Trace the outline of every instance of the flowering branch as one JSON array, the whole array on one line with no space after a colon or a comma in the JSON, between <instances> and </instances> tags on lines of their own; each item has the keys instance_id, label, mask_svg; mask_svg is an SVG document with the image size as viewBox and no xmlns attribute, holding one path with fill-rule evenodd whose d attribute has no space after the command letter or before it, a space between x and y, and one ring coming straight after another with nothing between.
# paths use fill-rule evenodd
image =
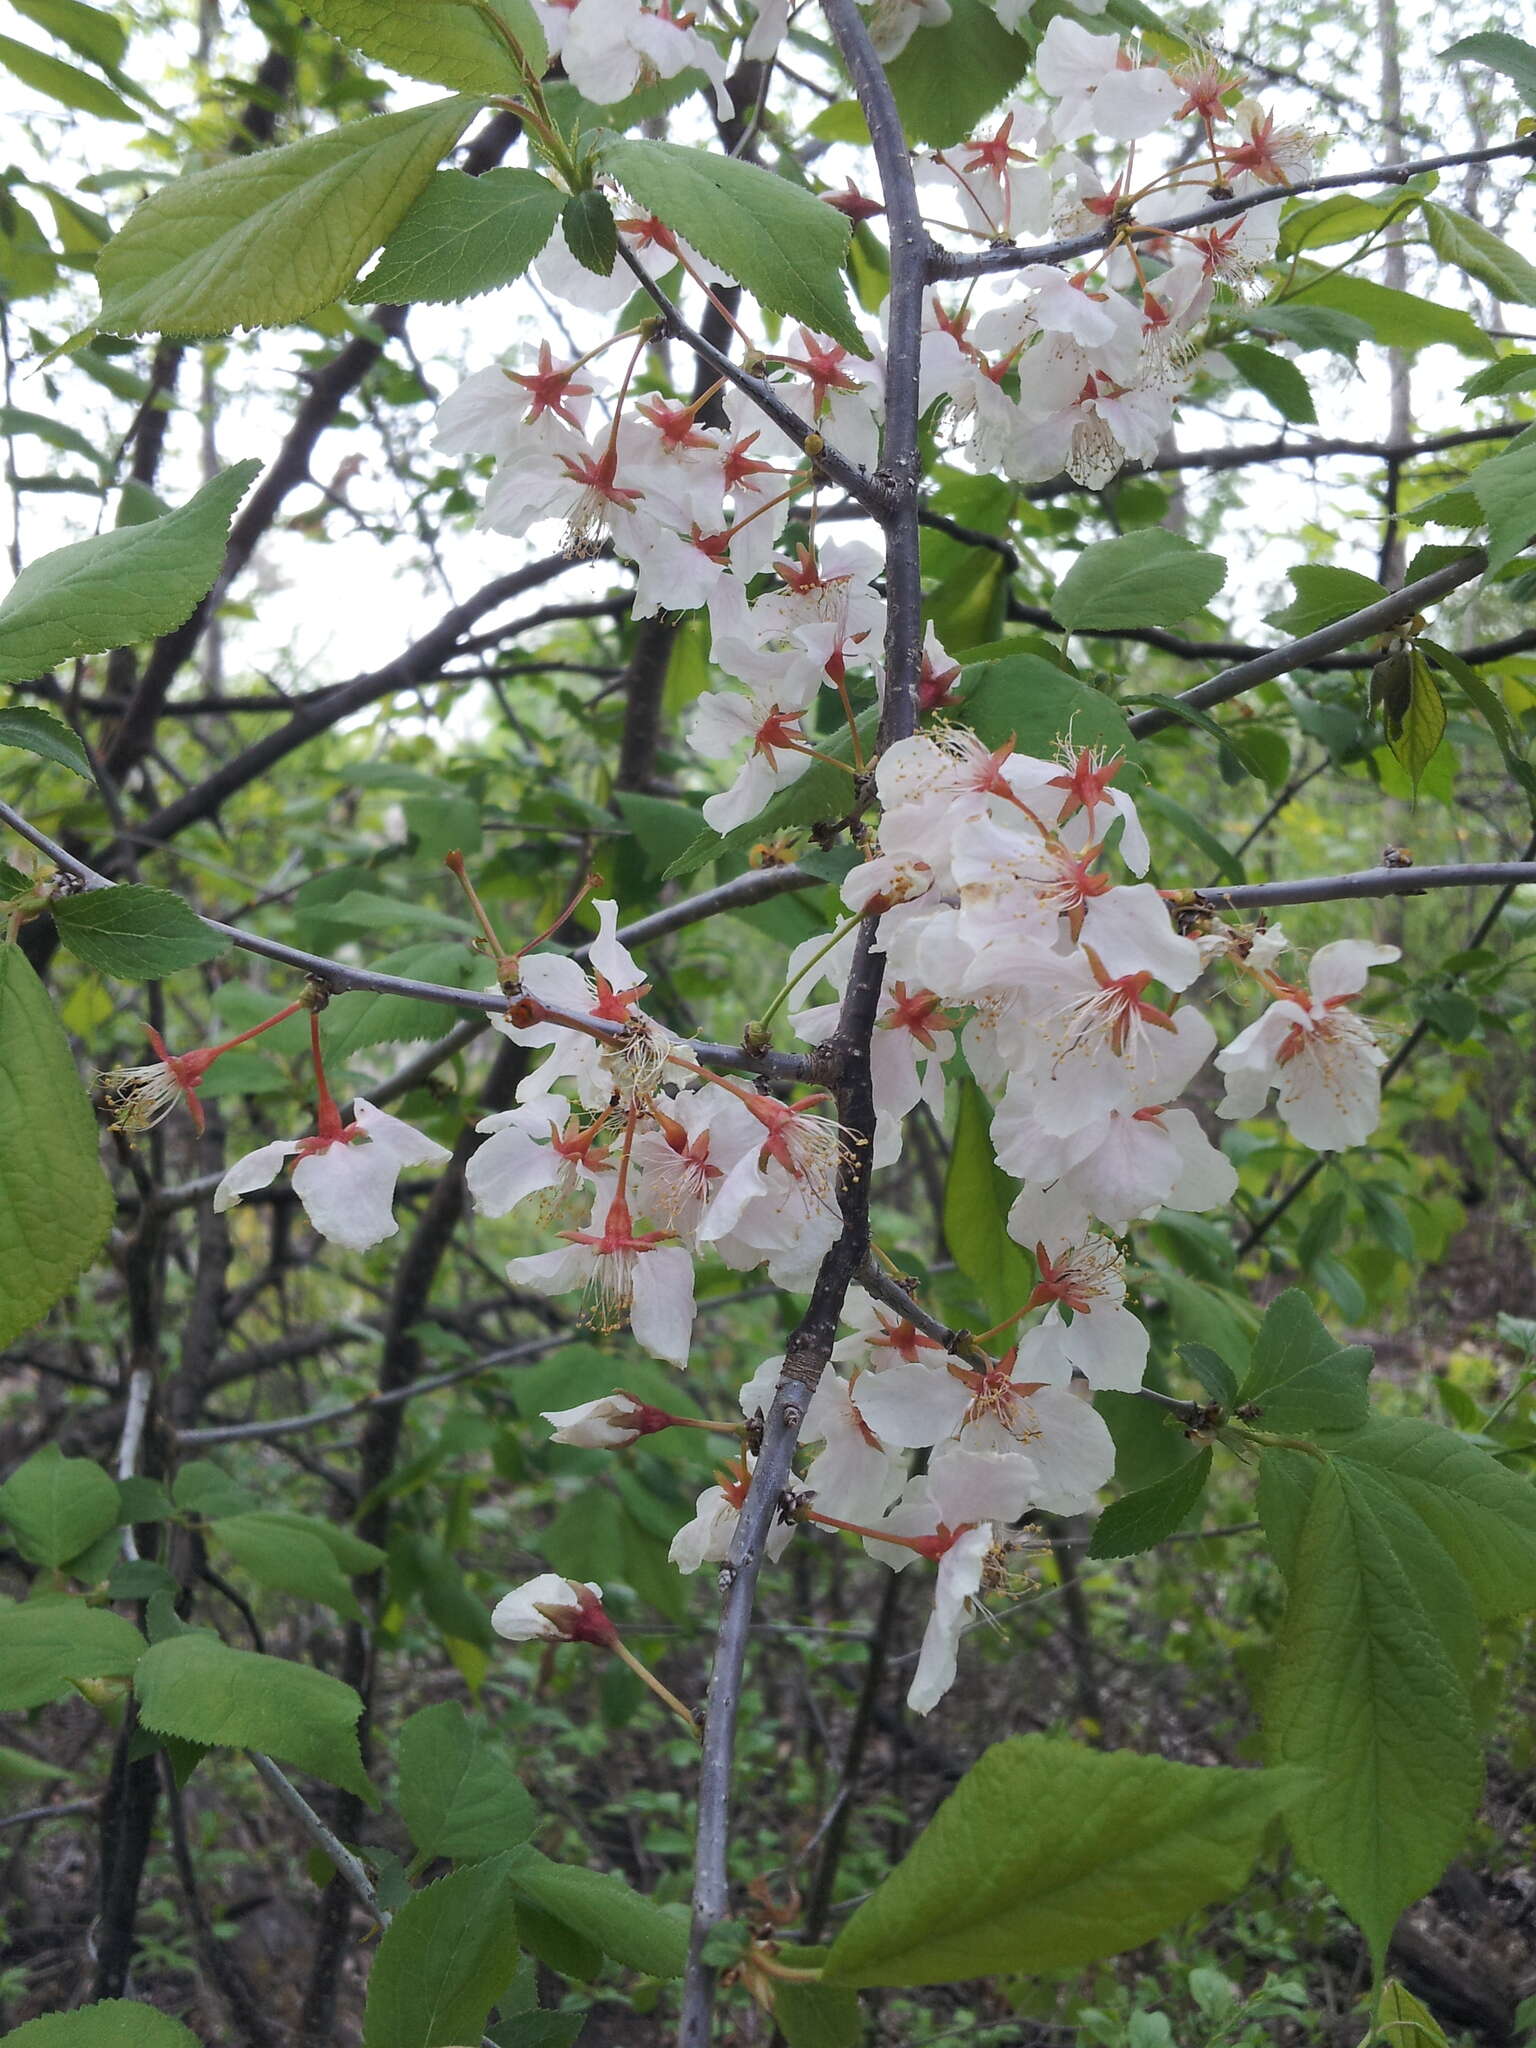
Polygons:
<instances>
[{"instance_id":1,"label":"flowering branch","mask_svg":"<svg viewBox=\"0 0 1536 2048\"><path fill-rule=\"evenodd\" d=\"M880 519L886 510L887 494L880 484L826 443L821 435L764 380L751 374L688 322L621 240L617 251L642 288L663 313L667 330L715 373L741 391L768 419L813 458L818 468L839 484L864 511Z\"/></svg>"},{"instance_id":2,"label":"flowering branch","mask_svg":"<svg viewBox=\"0 0 1536 2048\"><path fill-rule=\"evenodd\" d=\"M359 992L394 994L498 1015L505 1012L508 998L501 992L465 989L376 972L296 948L206 916L199 921L238 948L302 972L321 983L332 994ZM789 868L769 868L749 873L637 922L622 935L640 942L729 910L741 908L793 889L813 886L816 879ZM814 1065L806 1056L707 1043L693 1046L700 1062L751 1071L784 1081L804 1078ZM9 805L0 800L0 820L91 892L120 886L56 842ZM623 1039L625 1026L568 1014L557 1006L541 1005L545 1021L574 1028L616 1044Z\"/></svg>"},{"instance_id":3,"label":"flowering branch","mask_svg":"<svg viewBox=\"0 0 1536 2048\"><path fill-rule=\"evenodd\" d=\"M1364 185L1403 185L1416 175L1472 164L1482 164L1506 158L1536 156L1536 137L1527 137L1470 151L1396 164L1365 167L1259 189L1213 201L1206 206L1145 228L1115 219L1103 228L1059 241L1031 246L1004 245L970 253L933 249L929 259L931 277L954 279L990 275L1034 264L1058 264L1102 250L1124 237L1128 226L1132 238L1176 235L1239 216L1254 208L1319 191L1344 189Z\"/></svg>"}]
</instances>

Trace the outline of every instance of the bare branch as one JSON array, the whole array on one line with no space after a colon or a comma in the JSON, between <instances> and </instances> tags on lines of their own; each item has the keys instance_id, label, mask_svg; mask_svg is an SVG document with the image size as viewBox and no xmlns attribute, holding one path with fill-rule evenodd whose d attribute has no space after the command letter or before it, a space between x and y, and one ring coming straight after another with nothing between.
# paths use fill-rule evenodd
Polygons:
<instances>
[{"instance_id":1,"label":"bare branch","mask_svg":"<svg viewBox=\"0 0 1536 2048\"><path fill-rule=\"evenodd\" d=\"M1128 722L1133 735L1141 738L1178 722L1178 708L1203 709L1223 703L1262 683L1308 666L1315 657L1329 655L1372 635L1386 632L1482 573L1488 557L1476 549L1411 584L1329 626L1224 671L1170 699L1170 708L1156 707L1138 713Z\"/></svg>"},{"instance_id":2,"label":"bare branch","mask_svg":"<svg viewBox=\"0 0 1536 2048\"><path fill-rule=\"evenodd\" d=\"M1199 900L1219 908L1259 908L1417 894L1445 888L1536 885L1536 861L1522 860L1429 866L1425 867L1382 867L1343 874L1260 884L1206 887L1198 892Z\"/></svg>"}]
</instances>

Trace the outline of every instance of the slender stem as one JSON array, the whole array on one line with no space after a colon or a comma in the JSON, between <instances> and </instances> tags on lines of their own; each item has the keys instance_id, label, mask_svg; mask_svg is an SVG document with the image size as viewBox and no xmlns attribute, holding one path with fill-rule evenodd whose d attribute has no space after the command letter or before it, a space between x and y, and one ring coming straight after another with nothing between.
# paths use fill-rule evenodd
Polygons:
<instances>
[{"instance_id":1,"label":"slender stem","mask_svg":"<svg viewBox=\"0 0 1536 2048\"><path fill-rule=\"evenodd\" d=\"M297 1821L305 1833L330 1861L338 1874L362 1906L381 1927L389 1926L391 1915L380 1903L362 1864L317 1814L297 1788L267 1755L248 1749L246 1755L258 1774Z\"/></svg>"},{"instance_id":2,"label":"slender stem","mask_svg":"<svg viewBox=\"0 0 1536 2048\"><path fill-rule=\"evenodd\" d=\"M651 1692L682 1720L695 1740L700 1740L698 1717L617 1637L609 1646L614 1654L644 1683Z\"/></svg>"},{"instance_id":3,"label":"slender stem","mask_svg":"<svg viewBox=\"0 0 1536 2048\"><path fill-rule=\"evenodd\" d=\"M814 982L808 980L809 971L834 950L837 945L864 921L861 912L840 923L820 948L804 964L794 979L783 983L757 1021L760 1029L765 1030L789 999L796 988L814 986Z\"/></svg>"},{"instance_id":4,"label":"slender stem","mask_svg":"<svg viewBox=\"0 0 1536 2048\"><path fill-rule=\"evenodd\" d=\"M1139 713L1129 721L1130 730L1138 739L1178 723L1180 706L1198 710L1230 700L1261 683L1309 665L1311 660L1391 629L1483 572L1488 559L1480 549L1469 553L1334 624L1232 667L1170 699L1167 708L1160 705Z\"/></svg>"},{"instance_id":5,"label":"slender stem","mask_svg":"<svg viewBox=\"0 0 1536 2048\"><path fill-rule=\"evenodd\" d=\"M1431 890L1460 887L1536 885L1536 860L1371 869L1344 874L1262 884L1208 887L1198 892L1204 901L1223 908L1265 907L1417 894Z\"/></svg>"}]
</instances>

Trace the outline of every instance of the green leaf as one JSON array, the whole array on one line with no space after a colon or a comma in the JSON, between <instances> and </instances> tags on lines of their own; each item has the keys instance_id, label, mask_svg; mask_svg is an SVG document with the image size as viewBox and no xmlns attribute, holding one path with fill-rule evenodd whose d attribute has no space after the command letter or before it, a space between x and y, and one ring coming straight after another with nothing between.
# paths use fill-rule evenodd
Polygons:
<instances>
[{"instance_id":1,"label":"green leaf","mask_svg":"<svg viewBox=\"0 0 1536 2048\"><path fill-rule=\"evenodd\" d=\"M1460 386L1462 393L1469 397L1491 396L1529 389L1536 385L1536 355L1515 353L1475 373Z\"/></svg>"},{"instance_id":2,"label":"green leaf","mask_svg":"<svg viewBox=\"0 0 1536 2048\"><path fill-rule=\"evenodd\" d=\"M974 1082L968 1079L961 1082L957 1119L945 1178L942 1227L948 1249L994 1321L1017 1310L1030 1291L1034 1272L1028 1258L1007 1233L1007 1218L1016 1189L996 1165L990 1133L991 1117L987 1102Z\"/></svg>"},{"instance_id":3,"label":"green leaf","mask_svg":"<svg viewBox=\"0 0 1536 2048\"><path fill-rule=\"evenodd\" d=\"M919 1986L1005 1972L1011 1975L1067 1968L1137 1947L1208 1902L1234 1894L1245 1881L1282 1799L1295 1789L1290 1774L1195 1767L1126 1752L1099 1752L1056 1737L1030 1735L995 1744L971 1769L905 1858L852 1917L832 1947L826 1979L856 1986Z\"/></svg>"},{"instance_id":4,"label":"green leaf","mask_svg":"<svg viewBox=\"0 0 1536 2048\"><path fill-rule=\"evenodd\" d=\"M82 742L68 725L40 708L16 707L0 710L0 745L20 748L65 767L90 782L94 782L94 776ZM3 611L0 611L0 649L3 649Z\"/></svg>"},{"instance_id":5,"label":"green leaf","mask_svg":"<svg viewBox=\"0 0 1536 2048\"><path fill-rule=\"evenodd\" d=\"M172 1492L174 1507L179 1513L209 1519L232 1516L255 1510L258 1505L257 1497L228 1476L220 1466L208 1459L195 1459L182 1466L176 1474Z\"/></svg>"},{"instance_id":6,"label":"green leaf","mask_svg":"<svg viewBox=\"0 0 1536 2048\"><path fill-rule=\"evenodd\" d=\"M1300 564L1287 572L1296 594L1289 606L1267 615L1267 622L1291 637L1302 638L1386 598L1389 592L1375 579L1353 570L1324 565Z\"/></svg>"},{"instance_id":7,"label":"green leaf","mask_svg":"<svg viewBox=\"0 0 1536 2048\"><path fill-rule=\"evenodd\" d=\"M80 1599L48 1599L17 1606L0 1606L0 1711L22 1711L54 1701L75 1681L128 1676L145 1652L145 1639L129 1621L106 1608L89 1607Z\"/></svg>"},{"instance_id":8,"label":"green leaf","mask_svg":"<svg viewBox=\"0 0 1536 2048\"><path fill-rule=\"evenodd\" d=\"M1107 1507L1096 1525L1088 1553L1092 1557L1121 1557L1143 1552L1180 1529L1204 1492L1214 1455L1209 1445L1156 1484L1125 1495Z\"/></svg>"},{"instance_id":9,"label":"green leaf","mask_svg":"<svg viewBox=\"0 0 1536 2048\"><path fill-rule=\"evenodd\" d=\"M1461 39L1440 54L1442 61L1471 61L1495 70L1510 78L1528 105L1536 108L1536 49L1521 39L1502 31L1484 31Z\"/></svg>"},{"instance_id":10,"label":"green leaf","mask_svg":"<svg viewBox=\"0 0 1536 2048\"><path fill-rule=\"evenodd\" d=\"M869 351L848 308L842 275L851 229L848 219L804 189L754 165L706 151L658 141L618 140L603 144L600 160L637 202L673 228L709 262L751 292L765 310L795 317L864 356Z\"/></svg>"},{"instance_id":11,"label":"green leaf","mask_svg":"<svg viewBox=\"0 0 1536 2048\"><path fill-rule=\"evenodd\" d=\"M363 1769L354 1728L364 1705L352 1688L318 1669L279 1658L234 1649L200 1630L160 1641L143 1657L134 1675L142 1722L156 1732L212 1746L258 1749L377 1805L377 1796Z\"/></svg>"},{"instance_id":12,"label":"green leaf","mask_svg":"<svg viewBox=\"0 0 1536 2048\"><path fill-rule=\"evenodd\" d=\"M366 261L392 234L477 109L469 97L458 97L349 122L321 136L236 158L163 187L143 200L99 257L100 325L107 333L201 336L301 321L342 297Z\"/></svg>"},{"instance_id":13,"label":"green leaf","mask_svg":"<svg viewBox=\"0 0 1536 2048\"><path fill-rule=\"evenodd\" d=\"M952 0L949 15L941 25L919 27L903 50L885 67L909 139L942 149L974 135L983 116L1000 104L1027 71L1032 57L1029 42L1004 28L995 11L976 0Z\"/></svg>"},{"instance_id":14,"label":"green leaf","mask_svg":"<svg viewBox=\"0 0 1536 2048\"><path fill-rule=\"evenodd\" d=\"M110 14L81 0L11 0L15 11L44 29L79 55L111 71L121 63L128 46L128 33Z\"/></svg>"},{"instance_id":15,"label":"green leaf","mask_svg":"<svg viewBox=\"0 0 1536 2048\"><path fill-rule=\"evenodd\" d=\"M1309 276L1304 268L1302 285L1285 300L1286 308L1325 307L1364 321L1377 345L1411 352L1436 344L1446 344L1469 356L1491 357L1496 348L1469 314L1458 308L1441 305L1428 298L1396 290L1355 275Z\"/></svg>"},{"instance_id":16,"label":"green leaf","mask_svg":"<svg viewBox=\"0 0 1536 2048\"><path fill-rule=\"evenodd\" d=\"M471 299L520 277L545 247L561 211L562 195L548 179L528 169L500 168L475 177L456 170L437 171L390 237L376 265L349 295L389 303L443 303Z\"/></svg>"},{"instance_id":17,"label":"green leaf","mask_svg":"<svg viewBox=\"0 0 1536 2048\"><path fill-rule=\"evenodd\" d=\"M493 2003L515 1974L520 1956L508 1857L453 1873L411 1896L386 1929L369 1973L362 2048L460 2048L481 2038Z\"/></svg>"},{"instance_id":18,"label":"green leaf","mask_svg":"<svg viewBox=\"0 0 1536 2048\"><path fill-rule=\"evenodd\" d=\"M1418 190L1397 188L1386 194L1341 193L1307 204L1298 204L1286 212L1279 234L1278 251L1283 258L1299 251L1326 247L1367 237L1416 208L1421 195Z\"/></svg>"},{"instance_id":19,"label":"green leaf","mask_svg":"<svg viewBox=\"0 0 1536 2048\"><path fill-rule=\"evenodd\" d=\"M43 555L23 569L0 605L0 683L31 680L60 662L156 637L182 624L213 585L222 565L227 532L234 510L262 465L254 459L232 465L209 482L186 505L156 519L104 533Z\"/></svg>"},{"instance_id":20,"label":"green leaf","mask_svg":"<svg viewBox=\"0 0 1536 2048\"><path fill-rule=\"evenodd\" d=\"M598 1947L611 1960L653 1976L669 1978L681 1976L687 1958L688 1922L635 1892L617 1875L555 1863L529 1848L517 1852L508 1871L518 1903L525 1901Z\"/></svg>"},{"instance_id":21,"label":"green leaf","mask_svg":"<svg viewBox=\"0 0 1536 2048\"><path fill-rule=\"evenodd\" d=\"M857 1993L841 1986L812 1982L773 1981L773 2018L788 2048L859 2048L866 2035ZM826 1950L786 1946L779 1951L778 1960L792 1969L810 1969L825 1966Z\"/></svg>"},{"instance_id":22,"label":"green leaf","mask_svg":"<svg viewBox=\"0 0 1536 2048\"><path fill-rule=\"evenodd\" d=\"M422 1860L443 1856L468 1862L486 1858L526 1840L536 1824L535 1806L507 1760L503 1745L470 1722L457 1702L443 1702L414 1713L401 1730L398 1756L400 1809Z\"/></svg>"},{"instance_id":23,"label":"green leaf","mask_svg":"<svg viewBox=\"0 0 1536 2048\"><path fill-rule=\"evenodd\" d=\"M371 58L405 75L475 95L518 92L529 82L504 37L486 17L486 9L475 0L316 0L305 10L332 35ZM545 40L533 8L523 0L490 0L490 8L522 49L530 77L538 79L548 63Z\"/></svg>"},{"instance_id":24,"label":"green leaf","mask_svg":"<svg viewBox=\"0 0 1536 2048\"><path fill-rule=\"evenodd\" d=\"M70 108L113 121L136 121L139 117L127 103L104 82L55 57L0 34L0 65L32 89Z\"/></svg>"},{"instance_id":25,"label":"green leaf","mask_svg":"<svg viewBox=\"0 0 1536 2048\"><path fill-rule=\"evenodd\" d=\"M1220 1354L1203 1344L1191 1343L1178 1346L1179 1356L1205 1393L1228 1412L1236 1405L1238 1382L1231 1368Z\"/></svg>"},{"instance_id":26,"label":"green leaf","mask_svg":"<svg viewBox=\"0 0 1536 2048\"><path fill-rule=\"evenodd\" d=\"M0 1345L7 1344L46 1313L95 1257L116 1213L111 1189L100 1163L95 1119L63 1031L41 984L17 945L0 945Z\"/></svg>"},{"instance_id":27,"label":"green leaf","mask_svg":"<svg viewBox=\"0 0 1536 2048\"><path fill-rule=\"evenodd\" d=\"M147 2005L134 2001L111 1999L68 2012L43 2015L4 2035L5 2048L201 2048L196 2036L179 2021Z\"/></svg>"},{"instance_id":28,"label":"green leaf","mask_svg":"<svg viewBox=\"0 0 1536 2048\"><path fill-rule=\"evenodd\" d=\"M1277 1431L1349 1430L1365 1423L1369 1412L1367 1382L1373 1359L1368 1346L1341 1347L1321 1323L1304 1292L1287 1289L1269 1306L1254 1343L1251 1368L1238 1393L1239 1405L1258 1404L1266 1429Z\"/></svg>"},{"instance_id":29,"label":"green leaf","mask_svg":"<svg viewBox=\"0 0 1536 2048\"><path fill-rule=\"evenodd\" d=\"M1270 1750L1276 1762L1303 1766L1311 1775L1286 1814L1297 1854L1305 1867L1328 1884L1364 1933L1378 1965L1401 1910L1436 1882L1475 1816L1481 1785L1480 1761L1467 1696L1418 1593L1366 1491L1342 1463L1324 1461L1289 1551L1287 1611L1275 1647L1263 1709Z\"/></svg>"},{"instance_id":30,"label":"green leaf","mask_svg":"<svg viewBox=\"0 0 1536 2048\"><path fill-rule=\"evenodd\" d=\"M1339 1462L1363 1467L1388 1480L1454 1558L1471 1589L1477 1612L1488 1620L1536 1608L1536 1486L1475 1445L1438 1425L1406 1419L1371 1423L1366 1429L1330 1446Z\"/></svg>"},{"instance_id":31,"label":"green leaf","mask_svg":"<svg viewBox=\"0 0 1536 2048\"><path fill-rule=\"evenodd\" d=\"M593 274L606 277L612 274L617 256L617 228L610 203L604 193L593 187L573 194L564 202L560 217L565 241L576 261Z\"/></svg>"},{"instance_id":32,"label":"green leaf","mask_svg":"<svg viewBox=\"0 0 1536 2048\"><path fill-rule=\"evenodd\" d=\"M1353 362L1356 358L1359 342L1371 338L1372 330L1369 323L1352 314L1315 305L1286 305L1262 306L1248 314L1247 324L1252 330L1280 335L1293 341L1301 350L1322 349L1344 356Z\"/></svg>"},{"instance_id":33,"label":"green leaf","mask_svg":"<svg viewBox=\"0 0 1536 2048\"><path fill-rule=\"evenodd\" d=\"M1305 424L1315 424L1317 416L1309 385L1301 372L1290 359L1250 343L1227 342L1222 344L1221 351L1244 382L1267 398L1284 420Z\"/></svg>"},{"instance_id":34,"label":"green leaf","mask_svg":"<svg viewBox=\"0 0 1536 2048\"><path fill-rule=\"evenodd\" d=\"M81 455L99 466L103 460L103 451L84 434L51 416L32 412L11 406L0 405L0 434L22 436L30 435L60 449Z\"/></svg>"},{"instance_id":35,"label":"green leaf","mask_svg":"<svg viewBox=\"0 0 1536 2048\"><path fill-rule=\"evenodd\" d=\"M1423 208L1432 248L1445 261L1482 283L1497 300L1528 305L1536 304L1536 269L1499 237L1476 220L1428 200Z\"/></svg>"},{"instance_id":36,"label":"green leaf","mask_svg":"<svg viewBox=\"0 0 1536 2048\"><path fill-rule=\"evenodd\" d=\"M1447 2048L1445 2035L1431 2013L1395 1979L1389 1978L1383 1986L1376 2014L1374 2040L1383 2048Z\"/></svg>"},{"instance_id":37,"label":"green leaf","mask_svg":"<svg viewBox=\"0 0 1536 2048\"><path fill-rule=\"evenodd\" d=\"M116 1483L90 1458L67 1458L55 1442L26 1459L0 1488L0 1515L9 1525L17 1549L32 1562L51 1568L63 1566L119 1523L119 1499Z\"/></svg>"},{"instance_id":38,"label":"green leaf","mask_svg":"<svg viewBox=\"0 0 1536 2048\"><path fill-rule=\"evenodd\" d=\"M1497 571L1520 553L1536 531L1536 445L1528 445L1493 456L1476 466L1468 481L1488 526L1489 571Z\"/></svg>"},{"instance_id":39,"label":"green leaf","mask_svg":"<svg viewBox=\"0 0 1536 2048\"><path fill-rule=\"evenodd\" d=\"M1135 751L1123 711L1108 697L1035 654L1011 654L967 664L961 679L957 701L960 716L992 748L1012 739L1020 751L1048 758L1065 742L1135 759Z\"/></svg>"},{"instance_id":40,"label":"green leaf","mask_svg":"<svg viewBox=\"0 0 1536 2048\"><path fill-rule=\"evenodd\" d=\"M362 1611L335 1554L310 1518L258 1511L214 1520L207 1534L211 1544L222 1547L258 1584L325 1604L352 1621L362 1621ZM354 1570L376 1569L384 1563L384 1553L371 1545L358 1546L368 1555Z\"/></svg>"},{"instance_id":41,"label":"green leaf","mask_svg":"<svg viewBox=\"0 0 1536 2048\"><path fill-rule=\"evenodd\" d=\"M1097 542L1084 549L1060 583L1052 601L1052 612L1064 629L1137 627L1174 624L1203 608L1224 584L1227 566L1221 557L1201 550L1182 537L1157 526Z\"/></svg>"},{"instance_id":42,"label":"green leaf","mask_svg":"<svg viewBox=\"0 0 1536 2048\"><path fill-rule=\"evenodd\" d=\"M1381 709L1383 730L1388 747L1415 789L1445 736L1447 716L1441 691L1422 651L1416 645L1389 653L1372 671L1370 697L1372 707Z\"/></svg>"},{"instance_id":43,"label":"green leaf","mask_svg":"<svg viewBox=\"0 0 1536 2048\"><path fill-rule=\"evenodd\" d=\"M174 892L141 884L125 884L58 899L52 909L62 943L85 963L114 978L135 981L153 980L215 958L230 950L230 940L213 930Z\"/></svg>"}]
</instances>

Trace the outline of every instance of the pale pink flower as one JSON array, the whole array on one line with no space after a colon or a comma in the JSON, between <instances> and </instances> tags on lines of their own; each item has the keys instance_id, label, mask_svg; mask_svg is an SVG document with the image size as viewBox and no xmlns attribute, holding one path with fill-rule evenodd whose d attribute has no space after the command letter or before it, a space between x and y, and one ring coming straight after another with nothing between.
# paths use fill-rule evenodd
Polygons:
<instances>
[{"instance_id":1,"label":"pale pink flower","mask_svg":"<svg viewBox=\"0 0 1536 2048\"><path fill-rule=\"evenodd\" d=\"M1172 118L1182 96L1171 78L1155 67L1128 65L1118 35L1094 35L1063 15L1052 19L1036 51L1035 77L1042 90L1058 102L1051 116L1051 129L1058 139L1069 143L1089 133L1114 141L1130 141L1149 135Z\"/></svg>"},{"instance_id":2,"label":"pale pink flower","mask_svg":"<svg viewBox=\"0 0 1536 2048\"><path fill-rule=\"evenodd\" d=\"M608 1204L600 1232L563 1232L566 1243L558 1249L511 1260L506 1268L509 1280L552 1297L580 1289L586 1298L586 1312L594 1327L608 1331L628 1323L637 1342L651 1354L680 1367L687 1366L694 1317L693 1266L689 1252L669 1240L670 1232L635 1233L627 1203L617 1196Z\"/></svg>"},{"instance_id":3,"label":"pale pink flower","mask_svg":"<svg viewBox=\"0 0 1536 2048\"><path fill-rule=\"evenodd\" d=\"M352 1120L335 1136L271 1142L235 1161L222 1177L214 1195L214 1210L221 1213L238 1203L242 1197L270 1185L290 1157L296 1160L292 1173L294 1191L317 1233L351 1250L364 1250L398 1232L392 1208L397 1178L406 1167L446 1163L450 1155L448 1149L358 1097L352 1105Z\"/></svg>"},{"instance_id":4,"label":"pale pink flower","mask_svg":"<svg viewBox=\"0 0 1536 2048\"><path fill-rule=\"evenodd\" d=\"M1149 1343L1146 1330L1125 1306L1124 1256L1108 1238L1092 1235L1052 1257L1042 1243L1034 1247L1041 1276L1029 1303L1031 1307L1049 1303L1044 1319L1019 1340L1015 1373L1020 1380L1066 1385L1075 1370L1095 1388L1134 1392L1145 1374ZM1073 1311L1070 1326L1062 1321L1062 1308Z\"/></svg>"},{"instance_id":5,"label":"pale pink flower","mask_svg":"<svg viewBox=\"0 0 1536 2048\"><path fill-rule=\"evenodd\" d=\"M1362 1143L1376 1127L1380 1112L1380 1070L1387 1060L1369 1024L1346 1006L1364 990L1370 968L1398 960L1398 948L1346 939L1323 946L1313 957L1309 990L1270 980L1287 991L1216 1057L1216 1065L1227 1077L1227 1092L1217 1111L1222 1117L1247 1119L1262 1113L1271 1089L1277 1089L1277 1110L1293 1136L1316 1151L1331 1151Z\"/></svg>"}]
</instances>

